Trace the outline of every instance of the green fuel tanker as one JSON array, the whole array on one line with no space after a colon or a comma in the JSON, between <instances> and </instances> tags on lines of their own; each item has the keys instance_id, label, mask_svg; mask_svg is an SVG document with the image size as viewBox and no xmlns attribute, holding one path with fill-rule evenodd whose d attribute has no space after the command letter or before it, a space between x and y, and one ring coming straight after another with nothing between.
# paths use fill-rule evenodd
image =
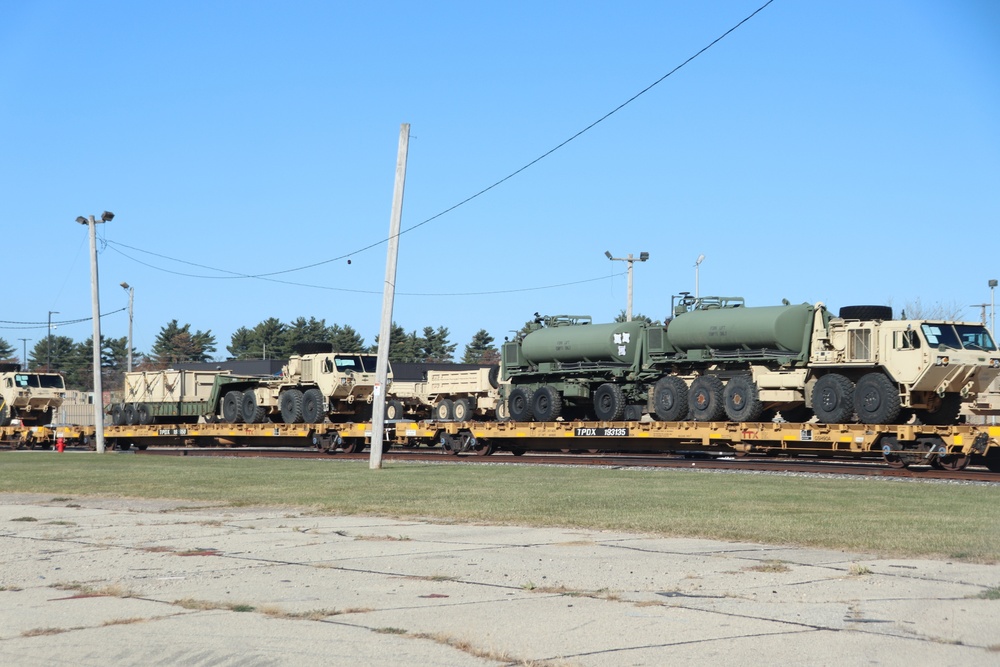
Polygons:
<instances>
[{"instance_id":1,"label":"green fuel tanker","mask_svg":"<svg viewBox=\"0 0 1000 667\"><path fill-rule=\"evenodd\" d=\"M1000 352L983 324L932 320L893 320L891 308L879 306L849 306L834 317L821 302L747 308L742 297L693 297L684 293L672 298L672 317L664 326L638 321L595 325L588 316L537 316L525 331L502 346L502 371L509 417L517 421L597 418L602 421L639 420L645 413L658 420L735 421L748 422L772 419L778 411L786 421L805 421L814 415L823 423L844 423L856 418L863 423L886 424L906 422L914 412L925 424L955 424L962 407L975 414L1000 414L1000 402L990 395L989 386L1000 373Z\"/></svg>"}]
</instances>

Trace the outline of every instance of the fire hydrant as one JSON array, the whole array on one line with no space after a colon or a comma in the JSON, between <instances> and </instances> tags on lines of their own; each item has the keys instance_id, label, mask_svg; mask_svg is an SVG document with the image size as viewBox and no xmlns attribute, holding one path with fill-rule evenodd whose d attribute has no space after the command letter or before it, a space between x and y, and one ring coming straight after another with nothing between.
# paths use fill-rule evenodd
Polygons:
<instances>
[{"instance_id":1,"label":"fire hydrant","mask_svg":"<svg viewBox=\"0 0 1000 667\"><path fill-rule=\"evenodd\" d=\"M63 437L58 437L56 443L56 449L58 453L63 453L65 449L65 443Z\"/></svg>"}]
</instances>

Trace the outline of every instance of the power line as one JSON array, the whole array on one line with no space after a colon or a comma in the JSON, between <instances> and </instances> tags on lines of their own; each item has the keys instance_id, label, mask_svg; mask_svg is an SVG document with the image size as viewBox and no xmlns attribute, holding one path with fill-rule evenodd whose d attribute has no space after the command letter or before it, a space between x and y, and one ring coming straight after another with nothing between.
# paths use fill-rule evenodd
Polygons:
<instances>
[{"instance_id":1,"label":"power line","mask_svg":"<svg viewBox=\"0 0 1000 667\"><path fill-rule=\"evenodd\" d=\"M424 220L399 232L399 236L417 229L453 211L483 195L523 172L567 145L623 109L706 52L770 5L775 0L767 0L766 2L705 46L656 80L602 116L571 136L514 171L470 196ZM350 252L331 258L310 264L283 270L257 274L247 274L216 268L176 259L106 240L107 245L116 245L205 269L231 274L230 276L205 276L176 272L154 266L132 259L145 266L177 275L200 278L219 279L248 278L267 279L273 276L301 271L349 258L388 242L388 237ZM328 288L343 291L365 293L382 293L338 288ZM498 294L504 292L484 292L475 294Z\"/></svg>"},{"instance_id":2,"label":"power line","mask_svg":"<svg viewBox=\"0 0 1000 667\"><path fill-rule=\"evenodd\" d=\"M26 322L8 321L0 320L0 325L15 325L13 326L0 326L0 329L21 329L25 330L36 329L44 329L48 328L50 322ZM55 321L51 322L51 327L64 326L92 321L93 317L86 317L72 320ZM128 307L124 307L116 310L101 314L102 319L111 315L125 311Z\"/></svg>"}]
</instances>

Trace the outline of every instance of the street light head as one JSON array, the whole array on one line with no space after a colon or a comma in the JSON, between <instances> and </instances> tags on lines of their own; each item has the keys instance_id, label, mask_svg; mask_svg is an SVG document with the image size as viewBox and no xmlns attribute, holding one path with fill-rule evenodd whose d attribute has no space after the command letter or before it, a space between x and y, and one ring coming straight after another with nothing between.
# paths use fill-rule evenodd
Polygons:
<instances>
[{"instance_id":1,"label":"street light head","mask_svg":"<svg viewBox=\"0 0 1000 667\"><path fill-rule=\"evenodd\" d=\"M990 288L994 288L998 286L998 280L994 279L990 279L988 285Z\"/></svg>"},{"instance_id":2,"label":"street light head","mask_svg":"<svg viewBox=\"0 0 1000 667\"><path fill-rule=\"evenodd\" d=\"M649 253L647 252L641 252L639 258L640 261L644 262L648 260L649 258Z\"/></svg>"},{"instance_id":3,"label":"street light head","mask_svg":"<svg viewBox=\"0 0 1000 667\"><path fill-rule=\"evenodd\" d=\"M122 288L127 290L130 289L130 285L126 282L121 282L120 285Z\"/></svg>"},{"instance_id":4,"label":"street light head","mask_svg":"<svg viewBox=\"0 0 1000 667\"><path fill-rule=\"evenodd\" d=\"M697 266L701 264L704 260L705 259L705 255L704 254L700 254L696 260L696 262L695 266Z\"/></svg>"},{"instance_id":5,"label":"street light head","mask_svg":"<svg viewBox=\"0 0 1000 667\"><path fill-rule=\"evenodd\" d=\"M108 222L114 219L114 217L115 217L113 213L109 211L104 211L102 214L101 218L102 222Z\"/></svg>"},{"instance_id":6,"label":"street light head","mask_svg":"<svg viewBox=\"0 0 1000 667\"><path fill-rule=\"evenodd\" d=\"M610 260L614 258L610 252L611 251L605 251L605 256Z\"/></svg>"},{"instance_id":7,"label":"street light head","mask_svg":"<svg viewBox=\"0 0 1000 667\"><path fill-rule=\"evenodd\" d=\"M88 220L84 217L79 215L76 219L77 222L81 224L88 224Z\"/></svg>"}]
</instances>

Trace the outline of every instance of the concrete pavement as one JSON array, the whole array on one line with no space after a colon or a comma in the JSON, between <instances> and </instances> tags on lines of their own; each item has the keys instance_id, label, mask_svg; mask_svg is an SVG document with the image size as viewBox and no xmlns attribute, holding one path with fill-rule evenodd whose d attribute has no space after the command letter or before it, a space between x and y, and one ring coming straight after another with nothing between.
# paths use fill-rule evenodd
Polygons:
<instances>
[{"instance_id":1,"label":"concrete pavement","mask_svg":"<svg viewBox=\"0 0 1000 667\"><path fill-rule=\"evenodd\" d=\"M908 665L1000 665L1000 598L1000 566L938 561L885 559L854 553L583 530L485 526L314 514L307 509L233 508L179 502L0 494L0 661L9 665L499 665L598 666L683 664Z\"/></svg>"}]
</instances>

